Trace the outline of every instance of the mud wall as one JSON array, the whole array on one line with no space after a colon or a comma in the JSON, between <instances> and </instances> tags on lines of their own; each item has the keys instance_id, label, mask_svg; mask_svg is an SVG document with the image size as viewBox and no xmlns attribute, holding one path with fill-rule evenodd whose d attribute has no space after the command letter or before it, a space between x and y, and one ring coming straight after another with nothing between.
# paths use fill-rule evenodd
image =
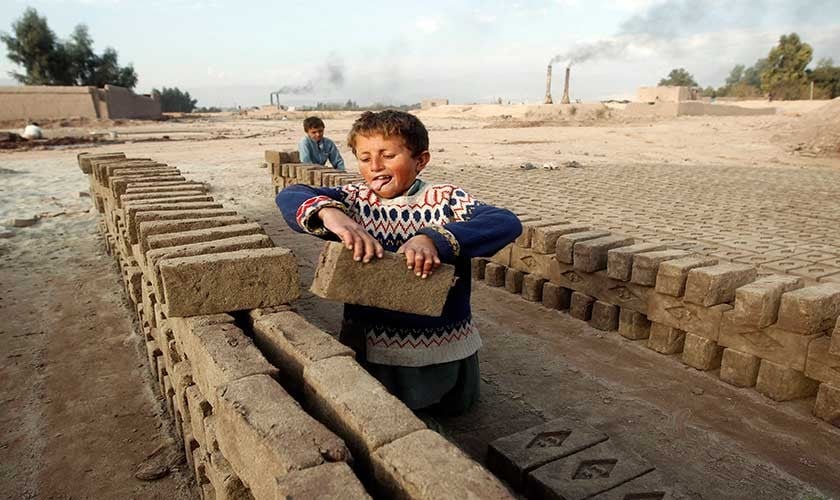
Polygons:
<instances>
[{"instance_id":1,"label":"mud wall","mask_svg":"<svg viewBox=\"0 0 840 500\"><path fill-rule=\"evenodd\" d=\"M72 118L105 119L158 119L161 115L160 101L149 96L135 94L129 89L107 85L102 89L91 87L49 86L34 86L0 87L0 121L23 120L48 120Z\"/></svg>"},{"instance_id":2,"label":"mud wall","mask_svg":"<svg viewBox=\"0 0 840 500\"><path fill-rule=\"evenodd\" d=\"M776 114L776 108L748 108L731 105L714 104L697 101L669 102L658 101L652 104L646 103L628 103L622 113L627 115L641 117L666 117L689 116L745 116L768 115Z\"/></svg>"},{"instance_id":3,"label":"mud wall","mask_svg":"<svg viewBox=\"0 0 840 500\"><path fill-rule=\"evenodd\" d=\"M287 304L299 296L297 265L290 250L275 247L262 228L216 202L205 184L186 180L175 167L146 159L129 159L120 153L98 155L80 154L79 166L90 178L92 200L102 217L100 228L107 252L116 259L132 310L137 316L153 381L177 427L187 460L205 499L342 498L513 498L499 480L432 430L388 392L355 361L353 351L308 322Z\"/></svg>"},{"instance_id":4,"label":"mud wall","mask_svg":"<svg viewBox=\"0 0 840 500\"><path fill-rule=\"evenodd\" d=\"M680 86L657 86L655 87L640 87L637 92L638 101L643 103L662 102L680 102L692 99L692 93L690 87Z\"/></svg>"},{"instance_id":5,"label":"mud wall","mask_svg":"<svg viewBox=\"0 0 840 500\"><path fill-rule=\"evenodd\" d=\"M98 97L95 93L95 89L87 87L24 86L26 87L0 87L0 120L4 121L19 120L38 120L77 117L95 119L99 117L96 101Z\"/></svg>"},{"instance_id":6,"label":"mud wall","mask_svg":"<svg viewBox=\"0 0 840 500\"><path fill-rule=\"evenodd\" d=\"M428 109L439 106L444 106L449 104L449 99L428 99L421 101L421 109Z\"/></svg>"}]
</instances>

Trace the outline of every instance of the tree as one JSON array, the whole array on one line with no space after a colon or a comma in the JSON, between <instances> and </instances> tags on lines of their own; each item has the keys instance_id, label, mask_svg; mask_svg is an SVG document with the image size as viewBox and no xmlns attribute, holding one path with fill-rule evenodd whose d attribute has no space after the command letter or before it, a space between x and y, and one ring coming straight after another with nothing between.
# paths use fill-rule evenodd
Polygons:
<instances>
[{"instance_id":1,"label":"tree","mask_svg":"<svg viewBox=\"0 0 840 500\"><path fill-rule=\"evenodd\" d=\"M93 51L93 42L85 25L77 25L67 41L58 41L48 25L46 18L39 16L35 9L27 8L21 18L12 24L13 34L0 34L0 38L6 45L8 59L24 68L24 73L9 73L13 78L27 85L90 85L100 87L108 84L134 88L137 82L137 75L132 65L119 67L117 53L113 48L106 48L101 57Z\"/></svg>"},{"instance_id":2,"label":"tree","mask_svg":"<svg viewBox=\"0 0 840 500\"><path fill-rule=\"evenodd\" d=\"M744 65L738 63L731 71L725 82L725 87L731 87L741 82L743 78L745 69L746 69Z\"/></svg>"},{"instance_id":3,"label":"tree","mask_svg":"<svg viewBox=\"0 0 840 500\"><path fill-rule=\"evenodd\" d=\"M163 87L162 90L153 89L152 93L157 95L161 102L162 112L179 112L190 113L195 109L197 100L191 98L189 92L183 92L176 87L172 88Z\"/></svg>"},{"instance_id":4,"label":"tree","mask_svg":"<svg viewBox=\"0 0 840 500\"><path fill-rule=\"evenodd\" d=\"M827 64L818 64L815 70L806 70L807 78L815 84L815 97L822 98L835 98L840 96L840 67L836 67L832 65L832 61L829 59Z\"/></svg>"},{"instance_id":5,"label":"tree","mask_svg":"<svg viewBox=\"0 0 840 500\"><path fill-rule=\"evenodd\" d=\"M796 99L801 97L807 82L805 70L812 58L813 51L810 45L801 41L796 33L780 36L778 45L772 48L767 58L767 68L761 74L761 89L768 93L770 100L777 99Z\"/></svg>"},{"instance_id":6,"label":"tree","mask_svg":"<svg viewBox=\"0 0 840 500\"><path fill-rule=\"evenodd\" d=\"M692 75L683 68L676 68L671 71L666 78L661 79L658 84L660 86L678 86L697 87L699 86Z\"/></svg>"}]
</instances>

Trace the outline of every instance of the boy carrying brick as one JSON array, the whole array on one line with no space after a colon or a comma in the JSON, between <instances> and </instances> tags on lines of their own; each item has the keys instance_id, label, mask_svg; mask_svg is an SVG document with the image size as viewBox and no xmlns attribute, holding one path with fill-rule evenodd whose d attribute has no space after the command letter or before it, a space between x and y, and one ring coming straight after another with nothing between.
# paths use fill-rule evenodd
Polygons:
<instances>
[{"instance_id":1,"label":"boy carrying brick","mask_svg":"<svg viewBox=\"0 0 840 500\"><path fill-rule=\"evenodd\" d=\"M298 147L300 155L300 162L325 165L328 159L332 167L340 171L345 171L344 161L338 149L333 141L328 138L324 137L325 124L319 117L311 116L305 119L303 123L303 127L306 134L299 143Z\"/></svg>"},{"instance_id":2,"label":"boy carrying brick","mask_svg":"<svg viewBox=\"0 0 840 500\"><path fill-rule=\"evenodd\" d=\"M494 254L517 237L522 229L518 218L509 211L479 202L461 188L449 184L431 185L416 177L430 161L428 132L419 119L408 113L389 110L377 113L366 112L355 122L348 136L348 144L357 158L364 181L335 188L316 188L304 185L293 185L280 192L275 199L285 220L293 230L343 242L354 254L354 260L366 263L383 255L383 249L405 255L408 268L420 279L425 278L444 262L455 265L456 282L449 292L441 317L430 317L346 304L340 340L356 350L358 361L391 392L412 409L424 408L433 413L452 415L466 412L478 398L480 378L477 352L482 343L472 320L470 306L470 258Z\"/></svg>"}]
</instances>

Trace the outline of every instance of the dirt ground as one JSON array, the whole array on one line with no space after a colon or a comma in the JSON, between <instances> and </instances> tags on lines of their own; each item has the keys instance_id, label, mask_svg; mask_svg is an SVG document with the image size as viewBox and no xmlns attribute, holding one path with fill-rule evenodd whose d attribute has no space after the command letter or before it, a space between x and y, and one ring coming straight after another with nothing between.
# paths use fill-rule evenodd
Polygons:
<instances>
[{"instance_id":1,"label":"dirt ground","mask_svg":"<svg viewBox=\"0 0 840 500\"><path fill-rule=\"evenodd\" d=\"M87 181L75 163L76 147L0 153L0 221L41 215L35 226L0 229L0 320L0 492L4 498L195 498L195 491L182 464L160 480L149 482L134 478L137 466L172 437L165 413L149 386L148 373L115 268L96 231L97 214L90 210ZM615 335L595 331L583 323L478 283L473 297L474 313L486 345L481 352L483 391L479 405L466 416L441 420L443 433L479 460L489 441L561 415L586 422L645 457L678 485L679 494L689 498L828 498L840 496L839 431L810 416L811 399L777 405L751 390L737 389ZM758 205L721 203L728 212L764 207L769 226L754 232L773 231L790 224L837 227L840 211L840 159L803 157L779 137L796 130L798 118L814 108L805 102L801 110L789 106L780 115L753 117L691 117L652 122L554 122L549 126L500 128L499 120L531 120L525 113L476 111L419 113L431 132L432 165L423 176L433 181L452 180L492 203L520 203L548 216L584 205L576 215L616 221L651 218L621 200L656 200L656 190L622 192L609 179L638 178L640 172L654 172L645 182L666 187L697 178L682 189L685 201L702 199L695 211L740 194ZM179 167L188 178L209 182L216 199L261 224L277 244L295 250L305 283L310 281L319 241L289 232L276 213L267 170L259 167L264 149L293 149L302 132L297 118L286 120L226 116L156 123L88 124L88 129L68 128L48 134L115 132L121 143L97 147L95 151L123 151L129 156L150 157ZM302 314L329 332L337 330L341 307L305 295L296 305ZM354 115L337 113L327 117L327 135L339 141L348 131ZM575 160L582 168L522 171L522 162L562 164ZM775 188L770 197L790 206L762 204L765 198L747 196L758 183ZM665 223L685 219L683 211L666 212ZM681 236L675 224L652 231ZM351 171L356 161L341 147ZM714 232L726 221L716 221L707 231ZM840 247L840 235L825 245Z\"/></svg>"}]
</instances>

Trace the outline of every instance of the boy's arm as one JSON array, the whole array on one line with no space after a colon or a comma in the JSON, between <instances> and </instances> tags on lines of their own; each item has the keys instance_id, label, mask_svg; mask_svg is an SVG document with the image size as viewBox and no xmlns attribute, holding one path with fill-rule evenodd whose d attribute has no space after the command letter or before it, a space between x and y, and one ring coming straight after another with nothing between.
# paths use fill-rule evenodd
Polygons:
<instances>
[{"instance_id":1,"label":"boy's arm","mask_svg":"<svg viewBox=\"0 0 840 500\"><path fill-rule=\"evenodd\" d=\"M492 256L521 234L522 226L518 218L508 210L481 203L459 188L454 188L448 206L444 207L444 212L449 212L452 222L441 226L432 226L421 229L418 233L429 237L435 242L441 262L452 262L458 257L470 258Z\"/></svg>"},{"instance_id":2,"label":"boy's arm","mask_svg":"<svg viewBox=\"0 0 840 500\"><path fill-rule=\"evenodd\" d=\"M289 227L297 232L308 233L319 236L325 236L330 233L324 226L320 218L316 216L318 211L327 207L338 208L349 215L348 193L342 188L317 188L302 184L295 184L280 191L276 197L276 203Z\"/></svg>"},{"instance_id":3,"label":"boy's arm","mask_svg":"<svg viewBox=\"0 0 840 500\"><path fill-rule=\"evenodd\" d=\"M300 141L298 145L300 156L300 163L316 163L310 144L311 141L306 137L303 137Z\"/></svg>"},{"instance_id":4,"label":"boy's arm","mask_svg":"<svg viewBox=\"0 0 840 500\"><path fill-rule=\"evenodd\" d=\"M340 171L345 171L344 161L337 147L333 141L330 142L331 147L328 154L329 161L334 168Z\"/></svg>"}]
</instances>

